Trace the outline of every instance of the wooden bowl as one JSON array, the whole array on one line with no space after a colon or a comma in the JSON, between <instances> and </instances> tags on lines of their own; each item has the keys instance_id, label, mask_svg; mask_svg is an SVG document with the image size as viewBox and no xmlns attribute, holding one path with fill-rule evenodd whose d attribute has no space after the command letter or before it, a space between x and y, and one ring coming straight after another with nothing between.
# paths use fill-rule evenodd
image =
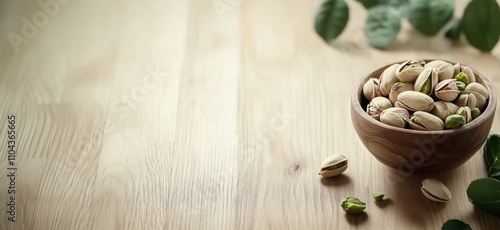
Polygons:
<instances>
[{"instance_id":1,"label":"wooden bowl","mask_svg":"<svg viewBox=\"0 0 500 230\"><path fill-rule=\"evenodd\" d=\"M490 93L485 111L477 118L471 122L457 129L437 131L423 131L399 128L387 125L380 122L369 116L366 112L366 107L369 101L365 98L362 92L363 85L368 79L373 77L378 78L385 69L395 63L391 63L374 71L360 81L357 88L352 92L351 111L351 118L355 129L362 142L369 151L377 160L390 167L397 169L402 173L409 175L414 172L435 172L446 171L457 167L463 164L475 154L485 142L493 123L497 101L496 94L490 82L482 75L474 70L476 77L476 82L480 83L486 87ZM424 60L428 62L433 60Z\"/></svg>"}]
</instances>

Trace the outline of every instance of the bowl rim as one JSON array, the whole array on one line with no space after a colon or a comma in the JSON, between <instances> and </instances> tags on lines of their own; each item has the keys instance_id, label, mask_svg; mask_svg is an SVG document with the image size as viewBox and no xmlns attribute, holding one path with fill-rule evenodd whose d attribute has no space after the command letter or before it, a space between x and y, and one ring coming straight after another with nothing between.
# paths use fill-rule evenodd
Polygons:
<instances>
[{"instance_id":1,"label":"bowl rim","mask_svg":"<svg viewBox=\"0 0 500 230\"><path fill-rule=\"evenodd\" d=\"M400 64L407 60L395 62L380 67L366 75L358 81L355 88L352 93L351 104L355 112L359 114L364 119L370 123L381 128L403 133L421 135L431 135L456 134L466 132L479 126L491 117L495 112L497 102L496 93L490 81L485 76L481 74L469 65L463 65L472 69L475 75L480 77L481 81L486 85L490 94L486 108L479 117L467 124L455 129L435 131L426 131L409 129L396 127L388 125L376 120L367 114L365 110L361 106L359 98L363 97L362 90L364 83L377 72L387 68L394 64ZM457 63L442 59L422 59L427 63L436 60L442 60L454 65Z\"/></svg>"}]
</instances>

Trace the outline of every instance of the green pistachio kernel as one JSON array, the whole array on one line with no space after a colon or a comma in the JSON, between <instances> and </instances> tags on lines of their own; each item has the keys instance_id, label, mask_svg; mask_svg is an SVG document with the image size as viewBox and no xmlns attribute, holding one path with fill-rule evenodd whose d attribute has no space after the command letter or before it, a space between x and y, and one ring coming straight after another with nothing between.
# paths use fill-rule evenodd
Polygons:
<instances>
[{"instance_id":1,"label":"green pistachio kernel","mask_svg":"<svg viewBox=\"0 0 500 230\"><path fill-rule=\"evenodd\" d=\"M385 195L386 194L380 193L373 193L372 197L373 195L373 197L376 201L380 201L383 200L383 199Z\"/></svg>"},{"instance_id":2,"label":"green pistachio kernel","mask_svg":"<svg viewBox=\"0 0 500 230\"><path fill-rule=\"evenodd\" d=\"M478 109L480 108L475 108L471 110L471 112L472 120L476 119L481 113L482 112Z\"/></svg>"},{"instance_id":3,"label":"green pistachio kernel","mask_svg":"<svg viewBox=\"0 0 500 230\"><path fill-rule=\"evenodd\" d=\"M469 83L469 79L468 75L464 74L466 73L460 72L454 77L457 81L463 82L466 85L470 84Z\"/></svg>"},{"instance_id":4,"label":"green pistachio kernel","mask_svg":"<svg viewBox=\"0 0 500 230\"><path fill-rule=\"evenodd\" d=\"M464 116L458 114L454 114L449 116L445 119L445 129L452 129L457 128L461 126L466 124L466 120L465 120Z\"/></svg>"},{"instance_id":5,"label":"green pistachio kernel","mask_svg":"<svg viewBox=\"0 0 500 230\"><path fill-rule=\"evenodd\" d=\"M361 201L358 198L348 197L342 200L341 206L346 213L350 214L354 214L361 213L366 207L366 203L365 203Z\"/></svg>"}]
</instances>

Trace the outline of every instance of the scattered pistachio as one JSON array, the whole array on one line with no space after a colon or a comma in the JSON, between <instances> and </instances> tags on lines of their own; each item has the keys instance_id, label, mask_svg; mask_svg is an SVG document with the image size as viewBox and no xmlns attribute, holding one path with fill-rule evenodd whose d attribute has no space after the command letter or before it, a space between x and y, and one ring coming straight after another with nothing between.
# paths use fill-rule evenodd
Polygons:
<instances>
[{"instance_id":1,"label":"scattered pistachio","mask_svg":"<svg viewBox=\"0 0 500 230\"><path fill-rule=\"evenodd\" d=\"M340 205L346 213L350 214L354 214L361 213L366 207L366 203L363 202L357 198L350 197L346 197L348 198L343 199Z\"/></svg>"},{"instance_id":2,"label":"scattered pistachio","mask_svg":"<svg viewBox=\"0 0 500 230\"><path fill-rule=\"evenodd\" d=\"M335 154L323 160L319 174L320 175L324 177L333 177L339 175L345 171L347 169L348 165L348 158L343 155L339 154Z\"/></svg>"},{"instance_id":3,"label":"scattered pistachio","mask_svg":"<svg viewBox=\"0 0 500 230\"><path fill-rule=\"evenodd\" d=\"M426 179L422 181L422 185L421 190L424 196L433 201L438 202L446 202L450 200L451 198L451 193L447 187L444 184L437 180L433 179Z\"/></svg>"},{"instance_id":4,"label":"scattered pistachio","mask_svg":"<svg viewBox=\"0 0 500 230\"><path fill-rule=\"evenodd\" d=\"M385 198L385 194L381 193L373 193L372 197L373 195L373 197L376 201L380 201L383 200L384 196Z\"/></svg>"}]
</instances>

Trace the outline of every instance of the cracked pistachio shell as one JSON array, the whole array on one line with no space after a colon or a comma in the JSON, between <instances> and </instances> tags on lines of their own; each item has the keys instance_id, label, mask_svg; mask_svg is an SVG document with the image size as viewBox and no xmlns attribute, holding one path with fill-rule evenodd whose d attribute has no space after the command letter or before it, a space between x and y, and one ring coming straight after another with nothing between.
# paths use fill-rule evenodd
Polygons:
<instances>
[{"instance_id":1,"label":"cracked pistachio shell","mask_svg":"<svg viewBox=\"0 0 500 230\"><path fill-rule=\"evenodd\" d=\"M419 92L413 91L404 91L399 94L396 101L395 106L398 107L406 109L410 111L430 111L433 109L434 105L434 100L429 96L425 94Z\"/></svg>"},{"instance_id":2,"label":"cracked pistachio shell","mask_svg":"<svg viewBox=\"0 0 500 230\"><path fill-rule=\"evenodd\" d=\"M467 106L467 107L471 108L475 108L477 105L477 99L474 93L469 93L465 92L467 93L463 93L458 96L454 103L458 106L461 107Z\"/></svg>"},{"instance_id":3,"label":"cracked pistachio shell","mask_svg":"<svg viewBox=\"0 0 500 230\"><path fill-rule=\"evenodd\" d=\"M469 84L468 84L465 89L465 91L470 92L475 92L482 95L485 99L488 99L489 97L489 91L484 86L479 83L474 82Z\"/></svg>"},{"instance_id":4,"label":"cracked pistachio shell","mask_svg":"<svg viewBox=\"0 0 500 230\"><path fill-rule=\"evenodd\" d=\"M393 64L383 71L380 77L379 81L380 91L382 95L387 96L389 95L391 88L395 83L399 81L399 80L396 76L396 71L399 66L399 64Z\"/></svg>"},{"instance_id":5,"label":"cracked pistachio shell","mask_svg":"<svg viewBox=\"0 0 500 230\"><path fill-rule=\"evenodd\" d=\"M454 67L454 71L453 76L457 76L460 72L462 72L468 76L469 83L471 83L476 82L475 75L472 69L466 66L461 65L460 63L456 63L453 67Z\"/></svg>"},{"instance_id":6,"label":"cracked pistachio shell","mask_svg":"<svg viewBox=\"0 0 500 230\"><path fill-rule=\"evenodd\" d=\"M475 74L474 73L472 69L466 66L462 66L460 67L461 71L462 72L468 76L469 84L472 83L476 82Z\"/></svg>"},{"instance_id":7,"label":"cracked pistachio shell","mask_svg":"<svg viewBox=\"0 0 500 230\"><path fill-rule=\"evenodd\" d=\"M456 99L460 92L456 83L455 79L447 79L438 83L435 88L435 93L434 91L435 96L441 100L446 101L452 101Z\"/></svg>"},{"instance_id":8,"label":"cracked pistachio shell","mask_svg":"<svg viewBox=\"0 0 500 230\"><path fill-rule=\"evenodd\" d=\"M467 124L468 123L472 120L472 118L471 109L468 107L460 107L457 112L456 114L463 116Z\"/></svg>"},{"instance_id":9,"label":"cracked pistachio shell","mask_svg":"<svg viewBox=\"0 0 500 230\"><path fill-rule=\"evenodd\" d=\"M378 120L379 120L380 113L386 109L393 107L391 102L387 98L383 97L374 97L367 106L367 111L368 115L369 115Z\"/></svg>"},{"instance_id":10,"label":"cracked pistachio shell","mask_svg":"<svg viewBox=\"0 0 500 230\"><path fill-rule=\"evenodd\" d=\"M380 93L379 86L379 79L375 78L370 78L363 86L363 94L365 97L367 99L371 101L373 98L383 95Z\"/></svg>"},{"instance_id":11,"label":"cracked pistachio shell","mask_svg":"<svg viewBox=\"0 0 500 230\"><path fill-rule=\"evenodd\" d=\"M442 64L449 64L448 62L441 60L436 60L426 63L424 67L427 68L433 68Z\"/></svg>"},{"instance_id":12,"label":"cracked pistachio shell","mask_svg":"<svg viewBox=\"0 0 500 230\"><path fill-rule=\"evenodd\" d=\"M438 80L440 81L453 78L454 74L454 68L452 64L446 62L444 63L443 63L434 67L435 71L436 71L438 76Z\"/></svg>"},{"instance_id":13,"label":"cracked pistachio shell","mask_svg":"<svg viewBox=\"0 0 500 230\"><path fill-rule=\"evenodd\" d=\"M446 118L451 115L456 113L458 111L459 107L451 102L439 101L435 102L434 103L434 108L429 112L432 114L438 117L442 120L445 121Z\"/></svg>"},{"instance_id":14,"label":"cracked pistachio shell","mask_svg":"<svg viewBox=\"0 0 500 230\"><path fill-rule=\"evenodd\" d=\"M396 77L402 82L415 82L415 81L419 75L424 69L425 62L423 60L415 59L416 60L410 59L400 64L396 71Z\"/></svg>"},{"instance_id":15,"label":"cracked pistachio shell","mask_svg":"<svg viewBox=\"0 0 500 230\"><path fill-rule=\"evenodd\" d=\"M474 96L476 100L475 107L471 107L469 108L474 108L476 107L482 111L486 108L487 102L485 97L477 92L473 91L471 92L463 91L465 92L474 95Z\"/></svg>"},{"instance_id":16,"label":"cracked pistachio shell","mask_svg":"<svg viewBox=\"0 0 500 230\"><path fill-rule=\"evenodd\" d=\"M380 121L385 124L397 127L404 128L409 118L409 114L407 110L402 108L398 108L394 107L395 108L390 108L383 111L380 115Z\"/></svg>"},{"instance_id":17,"label":"cracked pistachio shell","mask_svg":"<svg viewBox=\"0 0 500 230\"><path fill-rule=\"evenodd\" d=\"M426 179L422 181L422 185L421 190L424 196L433 201L438 202L446 202L450 200L452 196L450 191L449 190L444 184L437 180L433 179Z\"/></svg>"},{"instance_id":18,"label":"cracked pistachio shell","mask_svg":"<svg viewBox=\"0 0 500 230\"><path fill-rule=\"evenodd\" d=\"M416 111L413 115L409 120L409 124L411 128L417 130L432 131L436 131L443 130L444 128L444 122L438 117L427 112L420 111Z\"/></svg>"},{"instance_id":19,"label":"cracked pistachio shell","mask_svg":"<svg viewBox=\"0 0 500 230\"><path fill-rule=\"evenodd\" d=\"M322 161L319 175L323 176L324 177L333 177L339 175L347 169L348 165L348 158L343 155L339 154L335 154L333 155L328 157Z\"/></svg>"},{"instance_id":20,"label":"cracked pistachio shell","mask_svg":"<svg viewBox=\"0 0 500 230\"><path fill-rule=\"evenodd\" d=\"M429 68L425 68L419 75L416 80L414 84L414 90L428 95L431 95L438 81L438 77L437 73L435 69Z\"/></svg>"},{"instance_id":21,"label":"cracked pistachio shell","mask_svg":"<svg viewBox=\"0 0 500 230\"><path fill-rule=\"evenodd\" d=\"M389 99L393 104L397 101L397 97L401 92L408 91L413 91L414 89L414 85L415 84L411 83L398 82L393 85L389 94Z\"/></svg>"}]
</instances>

